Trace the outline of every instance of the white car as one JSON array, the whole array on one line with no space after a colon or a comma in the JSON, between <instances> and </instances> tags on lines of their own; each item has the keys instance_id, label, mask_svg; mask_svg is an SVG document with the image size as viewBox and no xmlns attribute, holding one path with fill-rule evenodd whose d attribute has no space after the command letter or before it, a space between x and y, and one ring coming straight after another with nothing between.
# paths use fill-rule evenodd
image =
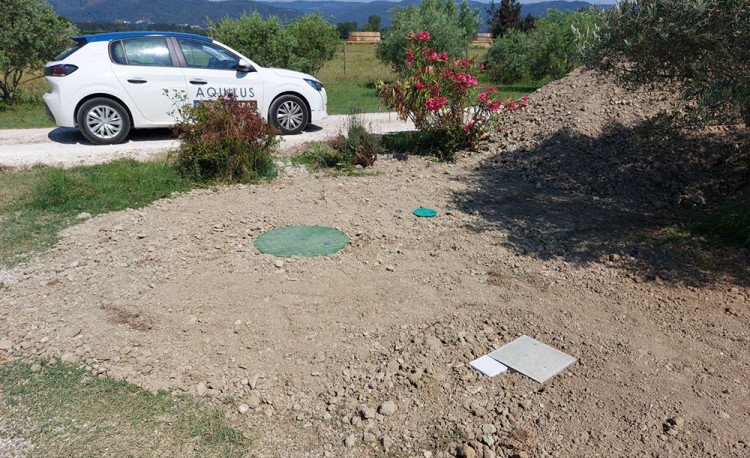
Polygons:
<instances>
[{"instance_id":1,"label":"white car","mask_svg":"<svg viewBox=\"0 0 750 458\"><path fill-rule=\"evenodd\" d=\"M239 100L252 101L263 118L280 129L282 134L298 134L311 122L326 118L327 94L321 82L308 74L288 70L262 67L230 48L207 37L191 34L163 32L122 32L73 37L77 45L67 50L45 66L44 73L51 89L43 96L48 116L58 126L77 127L88 140L96 144L112 144L124 141L132 128L156 128L174 125L174 92L186 94L188 103L196 103L232 93Z\"/></svg>"}]
</instances>

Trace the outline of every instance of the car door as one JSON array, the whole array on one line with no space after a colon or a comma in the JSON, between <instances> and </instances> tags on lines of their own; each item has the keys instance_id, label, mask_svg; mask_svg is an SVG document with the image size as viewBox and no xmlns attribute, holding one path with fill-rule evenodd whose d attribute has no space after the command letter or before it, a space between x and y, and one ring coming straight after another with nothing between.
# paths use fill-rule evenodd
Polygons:
<instances>
[{"instance_id":1,"label":"car door","mask_svg":"<svg viewBox=\"0 0 750 458\"><path fill-rule=\"evenodd\" d=\"M240 57L227 49L209 41L186 38L175 38L176 46L184 59L183 68L188 94L188 100L193 103L214 99L218 97L233 94L237 99L250 102L258 108L263 106L263 80L257 71L251 71L247 72L238 70Z\"/></svg>"},{"instance_id":2,"label":"car door","mask_svg":"<svg viewBox=\"0 0 750 458\"><path fill-rule=\"evenodd\" d=\"M110 44L110 53L113 62L112 67L116 76L144 118L151 122L167 125L175 121L173 113L177 105L183 104L175 99L175 93L186 93L186 86L183 71L177 64L177 60L170 50L167 37L150 36L119 40Z\"/></svg>"}]
</instances>

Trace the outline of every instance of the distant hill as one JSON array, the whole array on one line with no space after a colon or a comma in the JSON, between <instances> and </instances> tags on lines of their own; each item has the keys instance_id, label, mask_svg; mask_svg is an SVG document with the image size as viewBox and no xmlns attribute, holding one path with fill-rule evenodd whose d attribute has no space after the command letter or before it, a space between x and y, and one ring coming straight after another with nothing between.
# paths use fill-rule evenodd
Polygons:
<instances>
[{"instance_id":1,"label":"distant hill","mask_svg":"<svg viewBox=\"0 0 750 458\"><path fill-rule=\"evenodd\" d=\"M204 25L206 18L216 21L228 16L233 17L239 16L244 12L250 13L256 11L263 17L274 15L283 18L295 18L304 14L298 10L285 6L281 2L278 7L254 1L236 0L230 0L219 2L213 2L205 0L50 0L51 4L57 13L75 22L88 21L120 21Z\"/></svg>"},{"instance_id":2,"label":"distant hill","mask_svg":"<svg viewBox=\"0 0 750 458\"><path fill-rule=\"evenodd\" d=\"M305 14L320 12L324 18L339 22L355 21L360 25L364 24L370 15L381 15L383 26L389 26L392 20L389 10L395 6L404 7L419 3L419 0L405 0L401 2L379 1L368 2L317 1L259 2L248 0L221 0L217 1L199 0L49 0L56 12L73 21L118 21L199 25L204 25L206 18L216 21L228 16L236 17L245 12L257 11L263 17L273 15L283 18L292 19ZM576 10L593 6L586 1L548 1L538 3L522 4L522 16L530 14L535 17L543 15L547 9L566 10ZM470 6L481 11L482 23L484 28L488 4L470 1Z\"/></svg>"}]
</instances>

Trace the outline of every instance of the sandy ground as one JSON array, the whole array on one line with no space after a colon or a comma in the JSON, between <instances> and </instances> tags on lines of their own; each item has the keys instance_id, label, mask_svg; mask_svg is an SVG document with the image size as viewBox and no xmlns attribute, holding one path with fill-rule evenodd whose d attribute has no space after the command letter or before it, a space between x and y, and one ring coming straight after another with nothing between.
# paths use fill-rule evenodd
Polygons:
<instances>
[{"instance_id":1,"label":"sandy ground","mask_svg":"<svg viewBox=\"0 0 750 458\"><path fill-rule=\"evenodd\" d=\"M43 129L0 129L0 167L30 167L37 164L60 166L90 165L125 157L143 160L162 156L170 150L175 148L179 143L167 129L133 131L128 141L118 145L91 145L75 128L47 128ZM306 142L324 139L337 134L346 126L348 115L334 115L309 126L301 135L282 137L282 141L278 149L282 152L292 151ZM394 113L372 113L362 115L364 123L372 133L383 133L409 130L413 128L411 123L400 121Z\"/></svg>"},{"instance_id":2,"label":"sandy ground","mask_svg":"<svg viewBox=\"0 0 750 458\"><path fill-rule=\"evenodd\" d=\"M194 191L158 201L146 208L101 215L63 231L61 241L48 252L3 274L11 286L0 294L0 342L25 358L54 357L84 365L95 374L126 379L149 388L189 392L226 407L233 420L253 437L253 456L453 456L490 458L500 456L747 456L750 452L750 292L744 263L722 272L673 260L670 249L639 242L626 222L648 223L652 198L625 198L652 181L592 191L602 177L596 160L580 160L588 154L622 151L623 139L587 144L584 134L597 139L607 132L607 112L615 113L620 126L635 126L640 108L618 109L622 93L585 75L577 74L535 93L525 125L449 165L420 157L380 156L370 174L361 177L316 175L291 167L274 183ZM578 362L542 385L512 371L489 379L468 367L469 362L524 334L578 357ZM256 251L252 241L268 229L300 224L330 226L344 231L352 239L345 250L324 258L277 258ZM416 218L411 212L422 205L438 210L435 219ZM599 102L574 113L566 108L594 98ZM568 165L559 163L562 155L583 147ZM610 160L606 172L616 177L620 166ZM551 151L561 153L541 163L534 160Z\"/></svg>"}]
</instances>

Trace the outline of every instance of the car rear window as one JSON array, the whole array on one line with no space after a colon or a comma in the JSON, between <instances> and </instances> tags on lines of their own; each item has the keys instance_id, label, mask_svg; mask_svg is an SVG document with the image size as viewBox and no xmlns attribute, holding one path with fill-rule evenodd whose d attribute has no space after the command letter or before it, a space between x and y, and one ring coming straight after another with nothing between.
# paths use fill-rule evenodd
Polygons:
<instances>
[{"instance_id":1,"label":"car rear window","mask_svg":"<svg viewBox=\"0 0 750 458\"><path fill-rule=\"evenodd\" d=\"M76 45L69 48L60 54L54 57L52 61L60 61L65 59L83 47L86 43L84 42L82 43L76 43Z\"/></svg>"},{"instance_id":2,"label":"car rear window","mask_svg":"<svg viewBox=\"0 0 750 458\"><path fill-rule=\"evenodd\" d=\"M172 66L172 61L166 39L162 37L146 37L125 40L114 42L110 45L110 52L113 62L120 64L131 65L154 66Z\"/></svg>"}]
</instances>

